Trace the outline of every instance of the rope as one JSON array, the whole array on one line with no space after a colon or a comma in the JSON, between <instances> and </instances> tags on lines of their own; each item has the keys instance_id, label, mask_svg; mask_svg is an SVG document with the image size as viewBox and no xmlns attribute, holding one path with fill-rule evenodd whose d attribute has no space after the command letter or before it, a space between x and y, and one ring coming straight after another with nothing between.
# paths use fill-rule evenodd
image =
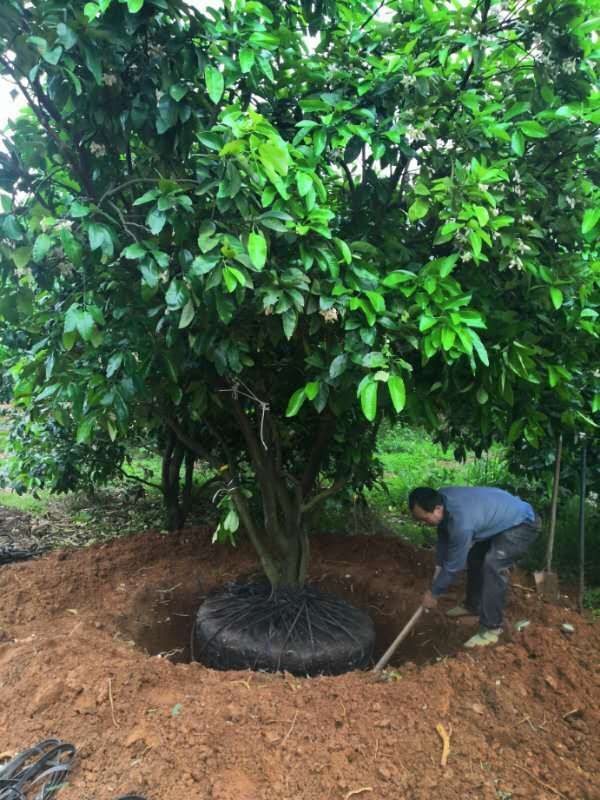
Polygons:
<instances>
[{"instance_id":1,"label":"rope","mask_svg":"<svg viewBox=\"0 0 600 800\"><path fill-rule=\"evenodd\" d=\"M258 398L248 386L242 382L236 380L233 384L231 389L221 389L220 392L231 392L234 399L236 400L240 396L246 397L256 403L259 407L261 411L260 430L260 439L264 449L269 450L264 438L264 425L265 415L270 409L269 403ZM240 386L242 386L246 391L240 391Z\"/></svg>"},{"instance_id":2,"label":"rope","mask_svg":"<svg viewBox=\"0 0 600 800\"><path fill-rule=\"evenodd\" d=\"M0 765L0 800L50 800L57 791L64 787L74 761L76 749L73 745L56 739L47 739L21 752L4 765ZM146 800L141 796L130 794L118 798L118 800Z\"/></svg>"}]
</instances>

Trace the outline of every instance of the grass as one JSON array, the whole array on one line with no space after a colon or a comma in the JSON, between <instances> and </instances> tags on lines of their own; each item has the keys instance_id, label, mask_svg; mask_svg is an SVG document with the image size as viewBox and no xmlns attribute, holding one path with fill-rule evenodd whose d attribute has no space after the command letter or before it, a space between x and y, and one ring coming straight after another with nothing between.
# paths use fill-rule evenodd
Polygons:
<instances>
[{"instance_id":1,"label":"grass","mask_svg":"<svg viewBox=\"0 0 600 800\"><path fill-rule=\"evenodd\" d=\"M368 502L383 519L391 531L417 544L430 544L435 538L435 532L413 521L408 510L408 493L417 486L431 486L435 488L446 485L481 485L502 486L512 483L503 450L497 446L481 459L470 458L461 463L456 461L451 450L445 450L441 445L433 443L426 433L401 426L384 428L378 440L378 455L384 466L383 482L368 493Z\"/></svg>"}]
</instances>

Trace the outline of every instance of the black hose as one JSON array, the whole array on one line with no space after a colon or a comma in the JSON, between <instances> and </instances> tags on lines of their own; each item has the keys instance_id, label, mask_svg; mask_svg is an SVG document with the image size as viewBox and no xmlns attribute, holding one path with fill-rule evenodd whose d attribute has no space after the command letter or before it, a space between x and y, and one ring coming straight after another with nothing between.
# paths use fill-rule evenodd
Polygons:
<instances>
[{"instance_id":1,"label":"black hose","mask_svg":"<svg viewBox=\"0 0 600 800\"><path fill-rule=\"evenodd\" d=\"M44 554L50 548L44 547L34 547L26 550L22 549L18 549L11 547L7 547L5 548L0 548L0 565L7 564L32 559Z\"/></svg>"},{"instance_id":2,"label":"black hose","mask_svg":"<svg viewBox=\"0 0 600 800\"><path fill-rule=\"evenodd\" d=\"M65 783L72 768L77 749L71 744L54 739L49 739L21 752L8 762L0 766L0 800L49 800ZM118 800L147 800L141 796L130 794L118 798ZM36 794L31 793L37 790Z\"/></svg>"}]
</instances>

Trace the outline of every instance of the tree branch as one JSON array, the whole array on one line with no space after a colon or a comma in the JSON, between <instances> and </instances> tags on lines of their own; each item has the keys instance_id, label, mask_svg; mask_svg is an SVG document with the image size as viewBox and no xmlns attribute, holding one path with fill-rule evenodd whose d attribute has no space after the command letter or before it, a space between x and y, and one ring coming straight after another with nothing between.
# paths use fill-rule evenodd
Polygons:
<instances>
[{"instance_id":1,"label":"tree branch","mask_svg":"<svg viewBox=\"0 0 600 800\"><path fill-rule=\"evenodd\" d=\"M303 474L300 483L303 497L306 497L312 489L320 469L322 462L325 450L329 442L335 431L336 423L336 418L329 414L324 414L320 421L319 428L315 439Z\"/></svg>"},{"instance_id":2,"label":"tree branch","mask_svg":"<svg viewBox=\"0 0 600 800\"><path fill-rule=\"evenodd\" d=\"M330 487L322 491L307 502L302 505L301 510L303 514L307 512L322 502L330 496L341 490L347 483L349 479L345 478L336 480Z\"/></svg>"},{"instance_id":3,"label":"tree branch","mask_svg":"<svg viewBox=\"0 0 600 800\"><path fill-rule=\"evenodd\" d=\"M129 474L124 470L120 466L119 471L125 478L139 482L148 486L155 489L162 491L162 485L158 484L148 481L138 476Z\"/></svg>"}]
</instances>

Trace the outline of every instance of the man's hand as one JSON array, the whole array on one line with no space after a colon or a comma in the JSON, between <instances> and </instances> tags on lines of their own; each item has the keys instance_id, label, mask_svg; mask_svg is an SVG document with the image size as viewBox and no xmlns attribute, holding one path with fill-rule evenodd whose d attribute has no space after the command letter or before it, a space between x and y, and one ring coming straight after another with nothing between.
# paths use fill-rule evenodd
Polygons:
<instances>
[{"instance_id":1,"label":"man's hand","mask_svg":"<svg viewBox=\"0 0 600 800\"><path fill-rule=\"evenodd\" d=\"M432 593L430 590L427 590L423 596L422 601L422 606L427 610L434 609L437 607L438 601L436 597Z\"/></svg>"}]
</instances>

